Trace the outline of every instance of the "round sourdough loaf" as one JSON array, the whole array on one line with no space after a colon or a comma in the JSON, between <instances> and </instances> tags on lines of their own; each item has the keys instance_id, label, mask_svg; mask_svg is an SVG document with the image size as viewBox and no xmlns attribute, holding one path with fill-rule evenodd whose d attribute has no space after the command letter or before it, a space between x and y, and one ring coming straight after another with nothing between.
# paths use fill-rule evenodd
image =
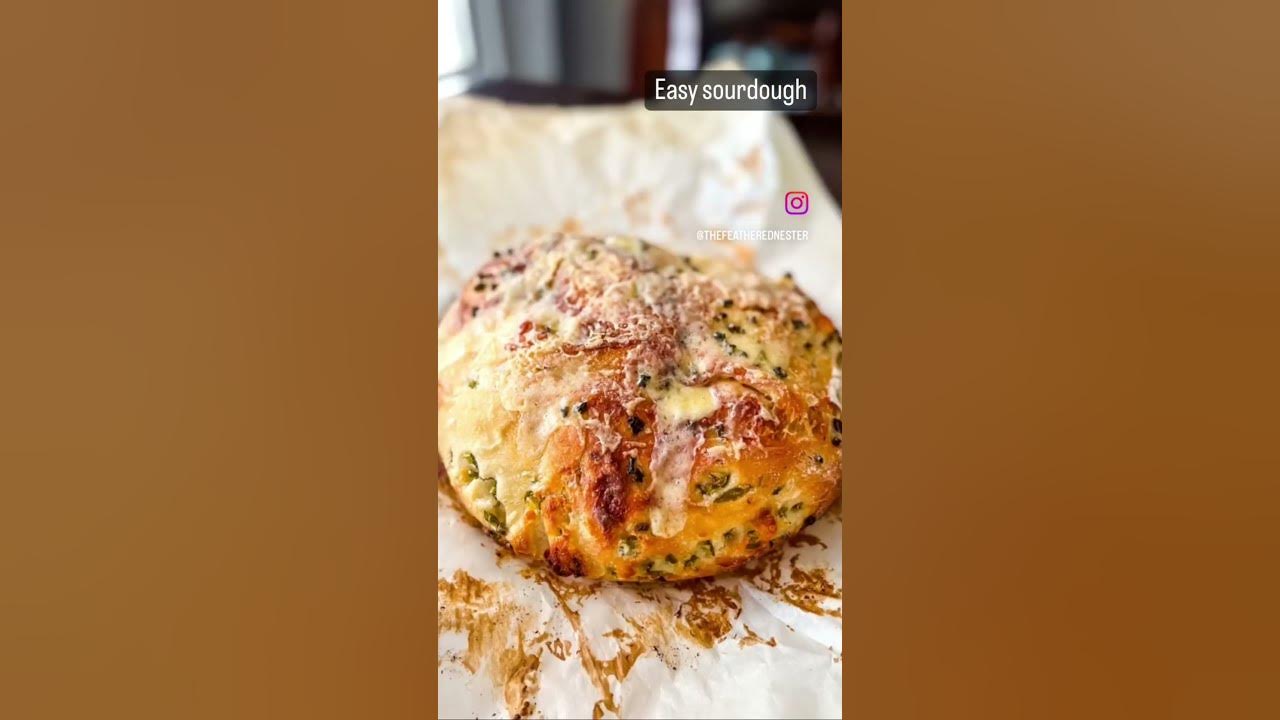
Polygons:
<instances>
[{"instance_id":1,"label":"round sourdough loaf","mask_svg":"<svg viewBox=\"0 0 1280 720\"><path fill-rule=\"evenodd\" d=\"M481 268L446 314L438 329L439 452L461 504L493 535L521 555L544 560L559 574L629 581L670 580L709 575L738 567L821 515L839 496L841 468L840 372L841 338L829 319L787 278L775 281L725 261L675 255L645 241L622 237L592 238L557 234L495 257Z\"/></svg>"}]
</instances>

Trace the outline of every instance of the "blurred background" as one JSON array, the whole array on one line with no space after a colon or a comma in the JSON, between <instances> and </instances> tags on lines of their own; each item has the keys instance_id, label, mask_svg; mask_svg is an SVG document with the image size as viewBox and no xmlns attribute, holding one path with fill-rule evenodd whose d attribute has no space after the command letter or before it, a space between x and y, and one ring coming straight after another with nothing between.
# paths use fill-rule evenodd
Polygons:
<instances>
[{"instance_id":1,"label":"blurred background","mask_svg":"<svg viewBox=\"0 0 1280 720\"><path fill-rule=\"evenodd\" d=\"M525 103L573 105L625 102L642 98L644 72L659 69L688 70L730 62L747 69L813 69L819 77L819 107L814 112L787 114L822 179L838 204L840 200L841 80L840 2L831 0L439 0L439 95L443 97L466 93Z\"/></svg>"}]
</instances>

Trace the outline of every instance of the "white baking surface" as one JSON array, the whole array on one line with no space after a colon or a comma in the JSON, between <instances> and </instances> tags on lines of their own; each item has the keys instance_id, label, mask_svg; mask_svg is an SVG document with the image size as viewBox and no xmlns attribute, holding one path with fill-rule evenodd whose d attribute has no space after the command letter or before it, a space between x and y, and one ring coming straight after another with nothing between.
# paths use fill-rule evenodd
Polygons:
<instances>
[{"instance_id":1,"label":"white baking surface","mask_svg":"<svg viewBox=\"0 0 1280 720\"><path fill-rule=\"evenodd\" d=\"M563 230L599 234L634 234L682 251L703 254L729 251L698 240L698 230L809 230L809 240L749 242L758 268L769 276L791 271L802 288L841 326L841 217L785 118L763 113L648 112L640 105L581 108L527 107L464 97L442 102L440 116L439 219L441 307L492 252L546 231ZM593 593L560 596L523 561L506 557L442 495L439 512L439 578L444 588L465 573L486 583L505 600L499 612L520 614L520 622L509 622L510 642L538 661L529 695L534 716L552 718L839 718L842 649L839 600L816 598L827 613L806 612L786 595L804 586L789 581L813 571L841 588L840 518L826 516L809 529L810 543L789 545L773 562L774 580L744 574L714 581L736 600L731 630L708 649L681 633L680 607L692 591L678 587L599 584ZM442 632L438 646L439 714L445 718L510 718L516 711L504 691L500 661L481 657L476 673L464 666L469 632ZM606 663L643 632L631 623L660 625L661 639L644 648L622 679L591 677L580 646L586 642L596 660ZM810 194L810 213L798 217L784 213L783 194L794 189ZM573 628L568 612L580 615L581 630ZM767 642L744 641L749 632ZM570 651L560 660L552 648Z\"/></svg>"}]
</instances>

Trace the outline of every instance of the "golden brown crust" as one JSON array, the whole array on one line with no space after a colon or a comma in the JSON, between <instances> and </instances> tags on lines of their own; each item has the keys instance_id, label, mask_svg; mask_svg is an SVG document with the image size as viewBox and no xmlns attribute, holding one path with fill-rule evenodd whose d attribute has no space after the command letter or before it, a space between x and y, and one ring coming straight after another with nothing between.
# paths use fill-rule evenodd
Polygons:
<instances>
[{"instance_id":1,"label":"golden brown crust","mask_svg":"<svg viewBox=\"0 0 1280 720\"><path fill-rule=\"evenodd\" d=\"M679 579L713 574L738 567L824 512L838 498L841 461L839 403L841 337L830 322L787 278L776 282L723 262L682 257L635 239L554 236L496 257L481 269L446 315L439 330L439 447L451 481L468 511L519 554L544 560L556 573L619 580Z\"/></svg>"}]
</instances>

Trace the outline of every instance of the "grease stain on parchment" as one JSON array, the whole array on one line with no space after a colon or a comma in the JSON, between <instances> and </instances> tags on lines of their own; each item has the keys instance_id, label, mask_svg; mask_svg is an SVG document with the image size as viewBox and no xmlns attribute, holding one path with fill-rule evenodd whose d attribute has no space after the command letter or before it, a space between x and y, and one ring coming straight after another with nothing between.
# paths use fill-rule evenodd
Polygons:
<instances>
[{"instance_id":1,"label":"grease stain on parchment","mask_svg":"<svg viewBox=\"0 0 1280 720\"><path fill-rule=\"evenodd\" d=\"M710 579L697 579L667 586L650 584L636 587L637 592L658 605L658 610L623 619L627 625L607 631L602 635L616 642L617 649L613 656L606 657L594 650L584 629L580 612L583 600L595 595L601 586L597 583L564 580L540 568L529 568L522 575L544 585L551 591L577 639L578 657L584 671L600 696L593 708L593 717L602 718L605 712L621 715L620 700L615 693L615 683L620 686L640 658L649 653L674 669L681 649L679 638L684 638L704 648L712 648L731 632L734 620L742 613L742 602L737 590L717 584Z\"/></svg>"},{"instance_id":2,"label":"grease stain on parchment","mask_svg":"<svg viewBox=\"0 0 1280 720\"><path fill-rule=\"evenodd\" d=\"M566 660L569 655L573 650L573 643L561 638L553 638L545 641L545 647L553 656L562 661Z\"/></svg>"},{"instance_id":3,"label":"grease stain on parchment","mask_svg":"<svg viewBox=\"0 0 1280 720\"><path fill-rule=\"evenodd\" d=\"M711 648L731 632L734 620L742 613L742 600L737 590L703 579L692 582L690 597L678 605L675 614L677 620L676 629L683 635L705 648Z\"/></svg>"},{"instance_id":4,"label":"grease stain on parchment","mask_svg":"<svg viewBox=\"0 0 1280 720\"><path fill-rule=\"evenodd\" d=\"M789 575L784 578L782 565L785 557L781 554L773 554L764 558L760 567L746 571L743 575L756 587L787 603L813 614L842 618L842 610L838 603L833 607L829 600L842 601L842 592L828 577L824 568L803 569L797 566L798 556L792 555L788 561Z\"/></svg>"},{"instance_id":5,"label":"grease stain on parchment","mask_svg":"<svg viewBox=\"0 0 1280 720\"><path fill-rule=\"evenodd\" d=\"M651 583L620 586L658 607L655 611L624 618L626 625L602 634L618 646L611 657L593 648L580 614L584 601L597 595L606 584L561 578L540 567L527 567L520 574L548 588L571 630L574 639L556 636L545 628L536 634L504 585L480 581L459 569L451 580L439 580L441 630L467 633L468 648L458 661L474 675L484 669L501 693L508 711L516 718L527 718L536 711L535 703L544 652L564 662L574 653L599 697L592 708L596 720L608 713L621 716L621 699L616 692L639 660L648 653L675 670L683 647L713 648L728 637L743 610L739 591L708 577L668 584ZM840 617L842 612L829 601L840 601L842 594L822 569L797 567L798 556L779 552L762 558L757 564L732 574L775 597L809 613ZM777 638L764 638L743 624L739 647L758 645L777 647ZM826 545L814 536L803 533L793 538L793 546ZM499 562L515 558L507 548L498 547Z\"/></svg>"},{"instance_id":6,"label":"grease stain on parchment","mask_svg":"<svg viewBox=\"0 0 1280 720\"><path fill-rule=\"evenodd\" d=\"M757 634L753 629L748 626L744 625L744 636L739 639L739 646L743 648L753 645L762 644L772 647L777 647L777 642L776 638L770 637L767 641Z\"/></svg>"},{"instance_id":7,"label":"grease stain on parchment","mask_svg":"<svg viewBox=\"0 0 1280 720\"><path fill-rule=\"evenodd\" d=\"M625 212L628 219L632 225L640 225L649 215L650 193L645 190L640 190L623 197L622 204Z\"/></svg>"},{"instance_id":8,"label":"grease stain on parchment","mask_svg":"<svg viewBox=\"0 0 1280 720\"><path fill-rule=\"evenodd\" d=\"M616 642L618 649L612 657L597 655L584 631L580 612L581 601L595 594L599 586L591 582L573 582L562 579L541 568L529 568L522 572L524 576L542 584L551 591L577 639L578 657L584 671L600 696L593 707L593 718L599 720L606 711L620 716L619 702L614 692L613 682L622 683L641 656L651 651L659 655L670 654L673 648L673 637L669 620L664 620L661 613L653 613L625 619L629 628L616 628L603 634Z\"/></svg>"},{"instance_id":9,"label":"grease stain on parchment","mask_svg":"<svg viewBox=\"0 0 1280 720\"><path fill-rule=\"evenodd\" d=\"M819 546L824 550L828 548L827 544L817 537L806 532L799 532L789 538L790 544L797 546Z\"/></svg>"},{"instance_id":10,"label":"grease stain on parchment","mask_svg":"<svg viewBox=\"0 0 1280 720\"><path fill-rule=\"evenodd\" d=\"M500 585L480 580L459 569L451 579L438 578L439 620L440 631L466 632L467 648L459 662L474 675L485 669L496 688L500 689L508 712L515 718L527 718L536 711L534 700L538 690L542 650L532 651L533 642L527 639L530 624L526 613L508 598Z\"/></svg>"}]
</instances>

